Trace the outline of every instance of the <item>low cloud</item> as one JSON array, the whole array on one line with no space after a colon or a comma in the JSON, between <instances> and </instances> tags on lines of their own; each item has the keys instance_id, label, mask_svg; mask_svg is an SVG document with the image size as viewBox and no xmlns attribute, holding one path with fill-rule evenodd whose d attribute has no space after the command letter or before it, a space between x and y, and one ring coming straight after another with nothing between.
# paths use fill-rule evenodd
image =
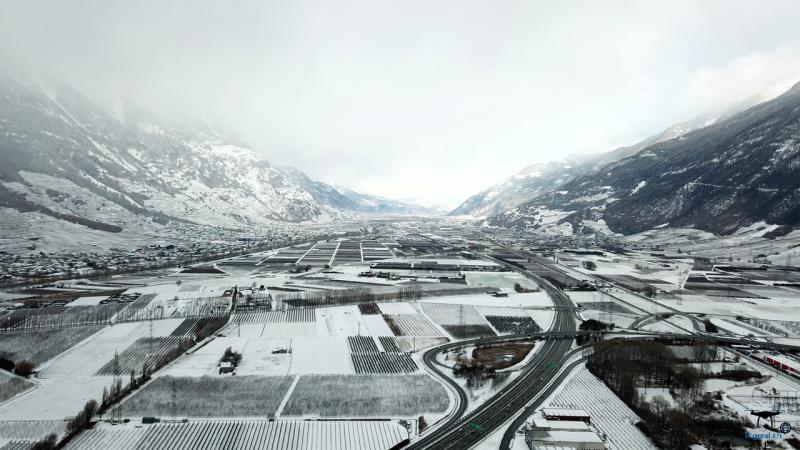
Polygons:
<instances>
[{"instance_id":1,"label":"low cloud","mask_svg":"<svg viewBox=\"0 0 800 450\"><path fill-rule=\"evenodd\" d=\"M800 77L800 34L795 23L800 14L800 2L774 1L767 7L747 1L679 1L660 4L634 1L538 2L419 1L269 2L252 0L228 4L212 2L5 2L0 17L0 52L5 63L13 62L58 76L96 98L123 97L158 111L193 110L238 131L258 150L276 164L296 166L316 178L395 198L418 198L454 206L472 194L533 163L630 144L672 124L750 96L774 85Z\"/></svg>"}]
</instances>

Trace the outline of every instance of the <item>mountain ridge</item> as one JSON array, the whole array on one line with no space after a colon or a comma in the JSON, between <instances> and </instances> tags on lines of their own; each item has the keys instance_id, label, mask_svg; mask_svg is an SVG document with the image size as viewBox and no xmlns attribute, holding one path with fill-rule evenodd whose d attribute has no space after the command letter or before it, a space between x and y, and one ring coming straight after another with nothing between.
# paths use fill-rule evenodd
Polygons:
<instances>
[{"instance_id":1,"label":"mountain ridge","mask_svg":"<svg viewBox=\"0 0 800 450\"><path fill-rule=\"evenodd\" d=\"M615 233L631 234L659 227L692 227L725 235L760 221L781 226L783 232L800 225L800 213L795 212L800 202L800 183L796 176L800 163L800 82L777 98L758 104L711 125L694 130L677 138L655 143L630 156L604 166L600 171L582 175L551 192L488 218L488 224L529 229L542 228L544 211L551 218L556 210L560 216L555 222L560 228L568 225L577 233L604 231Z\"/></svg>"},{"instance_id":2,"label":"mountain ridge","mask_svg":"<svg viewBox=\"0 0 800 450\"><path fill-rule=\"evenodd\" d=\"M129 105L115 115L94 104L77 91L63 84L45 86L40 82L19 81L6 72L0 73L0 206L19 211L38 211L54 217L105 231L119 231L139 221L162 223L172 220L215 226L234 227L264 225L274 221L289 222L323 221L356 216L361 210L358 202L325 183L312 180L297 169L284 169L273 165L235 136L201 124L195 127L161 119Z\"/></svg>"},{"instance_id":3,"label":"mountain ridge","mask_svg":"<svg viewBox=\"0 0 800 450\"><path fill-rule=\"evenodd\" d=\"M554 191L560 185L566 183L583 174L595 172L610 163L629 157L651 145L685 135L690 132L729 118L746 109L772 99L788 90L791 86L782 81L760 92L724 107L715 109L699 115L692 119L675 124L634 144L620 147L608 151L570 155L564 159L529 165L519 172L481 192L470 197L455 209L449 212L449 216L467 216L483 219L513 208L550 191Z\"/></svg>"}]
</instances>

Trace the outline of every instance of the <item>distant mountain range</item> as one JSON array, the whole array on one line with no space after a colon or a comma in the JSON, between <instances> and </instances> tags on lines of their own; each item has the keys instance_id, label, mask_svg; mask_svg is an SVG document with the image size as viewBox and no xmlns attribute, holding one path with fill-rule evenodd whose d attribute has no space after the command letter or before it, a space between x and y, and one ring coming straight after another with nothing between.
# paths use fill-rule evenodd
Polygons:
<instances>
[{"instance_id":1,"label":"distant mountain range","mask_svg":"<svg viewBox=\"0 0 800 450\"><path fill-rule=\"evenodd\" d=\"M784 231L800 225L800 215L794 211L800 197L799 161L800 141L800 86L796 85L787 92L771 100L755 97L719 114L710 114L672 127L635 145L597 154L529 167L510 179L471 198L450 214L483 217L487 224L561 234L623 233L630 234L660 227L692 227L721 234L725 234L760 221L781 225Z\"/></svg>"},{"instance_id":2,"label":"distant mountain range","mask_svg":"<svg viewBox=\"0 0 800 450\"><path fill-rule=\"evenodd\" d=\"M22 81L0 70L0 207L20 212L35 211L100 230L120 231L133 224L149 221L161 223L172 220L187 221L199 224L238 228L267 224L274 221L324 221L366 213L429 214L430 209L345 190L312 180L299 170L273 166L236 137L199 123L161 119L129 105L112 112L95 105L78 92L62 84Z\"/></svg>"}]
</instances>

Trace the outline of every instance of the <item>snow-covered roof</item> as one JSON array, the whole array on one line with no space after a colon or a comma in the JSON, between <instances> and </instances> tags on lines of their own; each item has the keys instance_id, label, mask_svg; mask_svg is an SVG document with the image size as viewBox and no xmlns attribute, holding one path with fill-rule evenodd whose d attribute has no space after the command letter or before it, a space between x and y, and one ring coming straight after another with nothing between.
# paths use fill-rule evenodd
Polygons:
<instances>
[{"instance_id":1,"label":"snow-covered roof","mask_svg":"<svg viewBox=\"0 0 800 450\"><path fill-rule=\"evenodd\" d=\"M588 431L589 429L588 425L582 421L577 421L557 420L551 421L536 413L533 418L533 425L536 429L543 430L581 431Z\"/></svg>"},{"instance_id":2,"label":"snow-covered roof","mask_svg":"<svg viewBox=\"0 0 800 450\"><path fill-rule=\"evenodd\" d=\"M590 414L586 410L580 409L553 408L552 408L543 408L542 411L543 415L548 416L553 416L576 417L590 417Z\"/></svg>"}]
</instances>

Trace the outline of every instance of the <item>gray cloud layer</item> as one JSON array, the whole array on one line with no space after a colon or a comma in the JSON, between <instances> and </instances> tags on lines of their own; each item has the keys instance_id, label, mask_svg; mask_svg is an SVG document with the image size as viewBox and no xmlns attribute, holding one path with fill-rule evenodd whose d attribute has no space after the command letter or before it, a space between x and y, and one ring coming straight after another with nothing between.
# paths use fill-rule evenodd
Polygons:
<instances>
[{"instance_id":1,"label":"gray cloud layer","mask_svg":"<svg viewBox=\"0 0 800 450\"><path fill-rule=\"evenodd\" d=\"M97 97L122 96L157 110L189 107L238 130L274 163L294 165L314 177L397 198L418 198L454 205L470 195L532 163L555 159L571 153L601 151L634 142L671 124L746 97L776 83L800 78L800 3L790 0L758 4L748 1L576 1L570 2L382 1L324 1L177 2L145 1L0 2L0 53L6 59L44 70Z\"/></svg>"}]
</instances>

